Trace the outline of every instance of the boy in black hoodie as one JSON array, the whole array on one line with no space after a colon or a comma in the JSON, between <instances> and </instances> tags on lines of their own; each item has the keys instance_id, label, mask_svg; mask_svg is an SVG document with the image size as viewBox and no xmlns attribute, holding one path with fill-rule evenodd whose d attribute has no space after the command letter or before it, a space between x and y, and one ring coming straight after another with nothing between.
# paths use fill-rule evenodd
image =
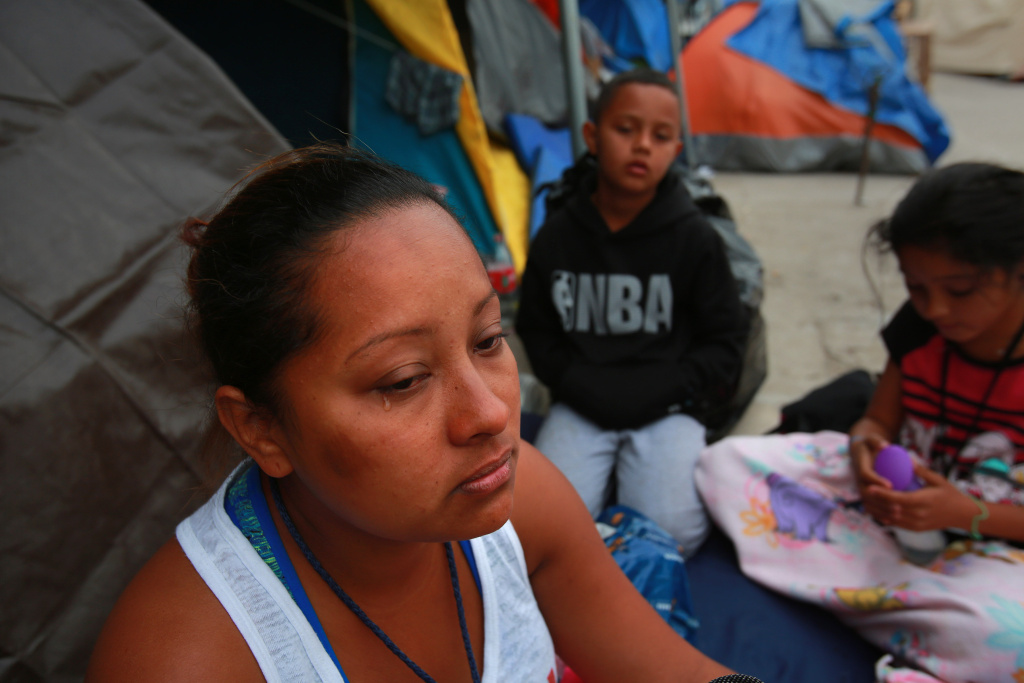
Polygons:
<instances>
[{"instance_id":1,"label":"boy in black hoodie","mask_svg":"<svg viewBox=\"0 0 1024 683\"><path fill-rule=\"evenodd\" d=\"M693 482L693 469L706 438L701 416L711 406L729 399L736 386L748 324L727 259L723 241L699 211L671 165L680 151L680 105L674 88L664 73L643 69L617 75L604 88L582 133L597 166L580 179L577 191L548 217L532 242L522 282L517 327L535 374L551 390L554 402L535 443L568 477L596 517L607 506L614 471L618 503L640 510L675 536L689 556L699 547L710 527Z\"/></svg>"}]
</instances>

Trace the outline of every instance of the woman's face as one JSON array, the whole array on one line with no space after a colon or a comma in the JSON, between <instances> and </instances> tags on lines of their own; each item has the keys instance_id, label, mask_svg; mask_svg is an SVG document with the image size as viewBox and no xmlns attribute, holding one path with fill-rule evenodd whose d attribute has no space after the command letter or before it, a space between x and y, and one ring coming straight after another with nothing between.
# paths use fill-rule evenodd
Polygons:
<instances>
[{"instance_id":1,"label":"woman's face","mask_svg":"<svg viewBox=\"0 0 1024 683\"><path fill-rule=\"evenodd\" d=\"M337 521L375 536L399 541L429 541L471 538L498 529L510 516L519 442L520 409L517 364L502 334L499 304L471 240L443 209L424 201L366 219L340 234L318 268L311 293L323 323L320 340L283 366L279 381L288 411L273 427L301 485L291 488L312 495L295 503L326 507Z\"/></svg>"}]
</instances>

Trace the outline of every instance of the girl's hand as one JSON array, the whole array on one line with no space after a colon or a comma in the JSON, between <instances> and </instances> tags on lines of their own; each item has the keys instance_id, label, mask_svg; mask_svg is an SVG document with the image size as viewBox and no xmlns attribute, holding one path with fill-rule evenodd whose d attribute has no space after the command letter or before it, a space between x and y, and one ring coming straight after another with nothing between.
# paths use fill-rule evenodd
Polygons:
<instances>
[{"instance_id":1,"label":"girl's hand","mask_svg":"<svg viewBox=\"0 0 1024 683\"><path fill-rule=\"evenodd\" d=\"M867 489L872 486L891 489L891 485L889 481L875 472L874 465L875 459L879 451L889 445L889 441L881 436L873 434L852 436L849 451L861 498L864 499Z\"/></svg>"},{"instance_id":2,"label":"girl's hand","mask_svg":"<svg viewBox=\"0 0 1024 683\"><path fill-rule=\"evenodd\" d=\"M915 531L923 531L953 527L966 528L977 511L976 505L943 476L916 462L913 471L924 483L923 488L909 492L892 491L891 487L869 486L864 493L864 509L880 523Z\"/></svg>"}]
</instances>

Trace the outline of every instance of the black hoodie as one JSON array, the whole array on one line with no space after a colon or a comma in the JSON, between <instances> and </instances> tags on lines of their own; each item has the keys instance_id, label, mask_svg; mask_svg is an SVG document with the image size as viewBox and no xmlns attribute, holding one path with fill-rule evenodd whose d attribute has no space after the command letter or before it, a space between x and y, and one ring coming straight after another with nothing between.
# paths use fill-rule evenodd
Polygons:
<instances>
[{"instance_id":1,"label":"black hoodie","mask_svg":"<svg viewBox=\"0 0 1024 683\"><path fill-rule=\"evenodd\" d=\"M549 387L554 397L605 429L636 428L672 413L685 412L700 419L708 408L730 399L740 371L748 321L737 292L722 239L697 208L678 175L670 172L659 186L656 196L631 223L612 233L590 199L596 182L593 176L584 179L579 190L549 216L533 240L521 284L521 297L516 326L536 376Z\"/></svg>"}]
</instances>

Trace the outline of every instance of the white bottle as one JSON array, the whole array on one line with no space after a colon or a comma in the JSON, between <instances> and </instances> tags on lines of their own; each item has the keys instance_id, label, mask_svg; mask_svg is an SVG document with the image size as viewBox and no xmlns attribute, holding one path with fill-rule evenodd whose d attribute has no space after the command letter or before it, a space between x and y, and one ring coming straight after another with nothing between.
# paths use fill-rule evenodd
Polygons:
<instances>
[{"instance_id":1,"label":"white bottle","mask_svg":"<svg viewBox=\"0 0 1024 683\"><path fill-rule=\"evenodd\" d=\"M896 527L889 527L899 545L904 558L908 561L920 566L925 566L930 564L942 553L946 546L946 538L944 532L940 530L914 531Z\"/></svg>"},{"instance_id":2,"label":"white bottle","mask_svg":"<svg viewBox=\"0 0 1024 683\"><path fill-rule=\"evenodd\" d=\"M914 475L914 459L908 451L898 444L891 444L876 453L874 464L875 472L889 481L895 491L914 491L923 487L923 482ZM940 530L913 531L893 526L889 527L901 549L904 558L910 562L922 566L930 564L945 549L946 541L944 532Z\"/></svg>"}]
</instances>

